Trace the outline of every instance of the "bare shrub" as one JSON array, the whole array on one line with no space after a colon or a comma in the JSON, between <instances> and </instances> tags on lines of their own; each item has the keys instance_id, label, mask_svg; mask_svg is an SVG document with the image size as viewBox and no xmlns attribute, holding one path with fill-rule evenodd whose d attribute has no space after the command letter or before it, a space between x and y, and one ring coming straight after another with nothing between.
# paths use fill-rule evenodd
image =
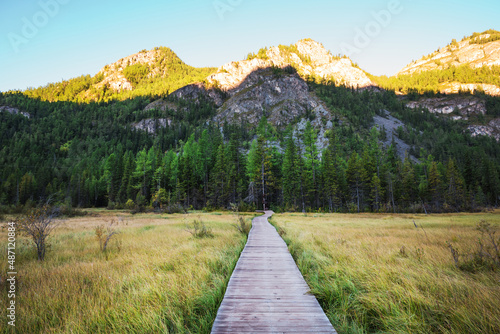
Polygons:
<instances>
[{"instance_id":1,"label":"bare shrub","mask_svg":"<svg viewBox=\"0 0 500 334\"><path fill-rule=\"evenodd\" d=\"M48 244L48 237L61 222L54 219L60 214L58 208L52 207L48 204L42 205L44 206L29 209L28 212L16 221L16 225L21 233L22 233L31 239L35 245L37 250L37 256L39 261L43 261L45 257Z\"/></svg>"},{"instance_id":2,"label":"bare shrub","mask_svg":"<svg viewBox=\"0 0 500 334\"><path fill-rule=\"evenodd\" d=\"M480 232L480 236L477 240L475 246L475 250L470 253L462 253L455 247L451 243L447 242L448 247L450 250L455 266L459 269L464 271L475 272L479 270L495 270L500 268L500 253L499 249L500 241L500 237L496 237L496 229L490 224L484 220L482 220L476 225L476 230Z\"/></svg>"},{"instance_id":3,"label":"bare shrub","mask_svg":"<svg viewBox=\"0 0 500 334\"><path fill-rule=\"evenodd\" d=\"M104 224L103 224L96 226L94 229L97 241L98 241L101 252L106 252L109 242L120 233L120 232L116 230L114 225L116 225L115 221L113 219L106 228Z\"/></svg>"}]
</instances>

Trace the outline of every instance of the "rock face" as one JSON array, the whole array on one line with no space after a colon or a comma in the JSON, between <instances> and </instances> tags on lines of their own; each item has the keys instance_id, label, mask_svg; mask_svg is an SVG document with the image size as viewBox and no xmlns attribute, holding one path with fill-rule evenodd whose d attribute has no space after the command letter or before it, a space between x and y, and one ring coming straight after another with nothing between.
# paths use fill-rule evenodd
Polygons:
<instances>
[{"instance_id":1,"label":"rock face","mask_svg":"<svg viewBox=\"0 0 500 334\"><path fill-rule=\"evenodd\" d=\"M225 94L219 90L212 88L206 88L204 84L200 83L196 83L194 84L188 85L177 90L170 95L177 98L197 100L201 97L203 97L213 101L216 105L220 107L224 102L225 98Z\"/></svg>"},{"instance_id":2,"label":"rock face","mask_svg":"<svg viewBox=\"0 0 500 334\"><path fill-rule=\"evenodd\" d=\"M491 33L484 33L474 37L472 36L459 42L453 43L417 61L411 63L401 70L398 74L410 74L418 72L436 69L444 69L450 66L458 66L467 64L474 68L486 66L500 65L500 40L493 41L482 44L475 43L475 41L487 39L491 37Z\"/></svg>"},{"instance_id":3,"label":"rock face","mask_svg":"<svg viewBox=\"0 0 500 334\"><path fill-rule=\"evenodd\" d=\"M482 91L486 94L493 96L500 96L500 87L494 85L488 84L466 84L455 82L448 83L442 84L440 88L440 92L444 94L456 94L462 92L468 92L473 93L477 91Z\"/></svg>"},{"instance_id":4,"label":"rock face","mask_svg":"<svg viewBox=\"0 0 500 334\"><path fill-rule=\"evenodd\" d=\"M404 160L407 154L412 161L419 163L418 159L408 153L412 147L398 137L397 136L397 129L400 127L406 130L406 127L404 123L389 114L386 110L384 117L378 115L374 116L374 122L376 127L380 130L384 129L386 132L386 137L382 144L386 147L390 146L393 141L396 145L396 151L400 159Z\"/></svg>"},{"instance_id":5,"label":"rock face","mask_svg":"<svg viewBox=\"0 0 500 334\"><path fill-rule=\"evenodd\" d=\"M225 120L232 122L237 122L241 120L245 120L252 124L257 124L262 116L266 116L271 123L279 127L285 126L300 116L304 115L309 112L314 114L319 113L326 115L330 114L321 106L320 101L309 93L307 83L297 75L274 75L271 69L262 69L251 73L219 110L215 120L221 122Z\"/></svg>"},{"instance_id":6,"label":"rock face","mask_svg":"<svg viewBox=\"0 0 500 334\"><path fill-rule=\"evenodd\" d=\"M159 119L145 119L131 125L133 129L144 131L151 134L155 134L157 130L157 129L164 128L168 125L170 126L171 122L171 120L169 119L161 118Z\"/></svg>"},{"instance_id":7,"label":"rock face","mask_svg":"<svg viewBox=\"0 0 500 334\"><path fill-rule=\"evenodd\" d=\"M15 115L19 114L29 119L31 116L29 113L21 111L18 109L13 107L7 106L0 106L0 112L7 112L11 114Z\"/></svg>"},{"instance_id":8,"label":"rock face","mask_svg":"<svg viewBox=\"0 0 500 334\"><path fill-rule=\"evenodd\" d=\"M158 48L150 51L137 53L121 59L114 63L106 66L99 71L97 75L103 75L104 79L100 82L98 86L106 85L107 83L111 89L119 91L124 90L131 90L133 87L131 82L129 82L123 74L123 70L128 66L139 64L153 65L159 55L160 51Z\"/></svg>"},{"instance_id":9,"label":"rock face","mask_svg":"<svg viewBox=\"0 0 500 334\"><path fill-rule=\"evenodd\" d=\"M422 98L416 101L412 101L405 104L409 107L414 109L421 108L427 108L431 113L446 114L450 114L457 111L460 116L467 117L472 114L486 114L486 109L485 102L480 98L473 96L445 96L447 97L433 98Z\"/></svg>"},{"instance_id":10,"label":"rock face","mask_svg":"<svg viewBox=\"0 0 500 334\"><path fill-rule=\"evenodd\" d=\"M500 141L500 117L489 122L489 124L485 126L486 125L472 125L468 126L467 130L472 134L470 135L474 137L479 136L489 136L495 138L499 143Z\"/></svg>"},{"instance_id":11,"label":"rock face","mask_svg":"<svg viewBox=\"0 0 500 334\"><path fill-rule=\"evenodd\" d=\"M177 106L174 104L169 102L162 99L158 100L157 100L147 105L144 110L147 111L153 110L157 110L166 111L168 107L168 109L177 110Z\"/></svg>"},{"instance_id":12,"label":"rock face","mask_svg":"<svg viewBox=\"0 0 500 334\"><path fill-rule=\"evenodd\" d=\"M355 88L361 88L374 87L375 85L362 70L353 66L351 60L347 58L338 58L334 57L319 43L309 39L300 41L289 47L272 47L265 52L260 58L229 63L219 68L218 72L208 77L208 82L226 91L230 94L237 93L240 85L249 75L257 70L272 67L278 67L283 68L289 66L294 67L302 77L309 76L317 76L323 78L329 78L340 84Z\"/></svg>"}]
</instances>

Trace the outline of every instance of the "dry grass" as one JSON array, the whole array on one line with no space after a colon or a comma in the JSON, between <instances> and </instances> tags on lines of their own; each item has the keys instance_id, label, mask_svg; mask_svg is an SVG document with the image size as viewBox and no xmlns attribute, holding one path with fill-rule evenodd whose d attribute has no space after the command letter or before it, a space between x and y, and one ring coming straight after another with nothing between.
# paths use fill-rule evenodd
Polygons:
<instances>
[{"instance_id":1,"label":"dry grass","mask_svg":"<svg viewBox=\"0 0 500 334\"><path fill-rule=\"evenodd\" d=\"M233 229L231 215L198 213L189 215L188 220L201 219L213 232L214 238L197 239L185 230L186 215L160 215L150 214L136 215L96 210L98 217L80 217L67 220L53 235L51 245L44 262L37 261L35 252L27 240L18 237L16 265L18 270L17 317L17 332L25 333L209 333L228 280L245 242L245 237ZM109 243L106 254L100 252L94 229L99 225L107 225L113 219L118 222L119 235ZM7 259L2 254L0 261L3 276L0 296L3 301L7 300L4 276L7 271ZM6 255L6 230L1 230L0 235L0 244L2 251ZM0 312L2 323L0 332L7 333L5 307Z\"/></svg>"},{"instance_id":2,"label":"dry grass","mask_svg":"<svg viewBox=\"0 0 500 334\"><path fill-rule=\"evenodd\" d=\"M300 269L337 330L342 333L500 333L500 270L477 270L470 273L456 268L447 243L451 243L463 253L472 252L475 248L480 234L476 229L477 223L483 219L489 222L498 229L500 225L500 215L498 211L494 213L434 215L389 215L367 214L351 215L331 214L283 214L274 216L273 221L283 236Z\"/></svg>"}]
</instances>

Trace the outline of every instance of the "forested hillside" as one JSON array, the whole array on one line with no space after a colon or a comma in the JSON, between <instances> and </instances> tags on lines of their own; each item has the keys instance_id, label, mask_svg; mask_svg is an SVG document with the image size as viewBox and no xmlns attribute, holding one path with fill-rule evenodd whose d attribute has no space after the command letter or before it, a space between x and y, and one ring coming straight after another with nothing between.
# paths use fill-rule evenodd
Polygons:
<instances>
[{"instance_id":1,"label":"forested hillside","mask_svg":"<svg viewBox=\"0 0 500 334\"><path fill-rule=\"evenodd\" d=\"M1 112L0 199L2 205L21 205L53 195L59 201L69 205L85 207L133 208L160 207L167 210L178 208L228 208L230 203L238 203L244 208L262 208L263 204L276 210L373 211L440 211L473 210L486 205L497 205L500 193L500 147L494 140L486 137L471 138L455 123L441 119L427 112L418 113L408 108L391 92L380 93L340 87L325 80L308 82L310 90L322 100L337 118L328 134L329 144L323 152L319 151L316 140L317 131L311 124L312 114L302 132L294 131L294 124L277 129L263 117L257 128L242 124L216 124L211 120L218 110L210 100L183 100L172 97L166 98L179 111L143 111L150 99L136 98L119 102L84 103L39 101L20 93L0 95L0 105L9 105L29 113L31 117ZM418 164L398 157L393 146L384 147L380 139L385 135L372 126L372 117L386 109L405 122L410 130L399 135L413 145L412 153L420 160ZM164 128L159 127L154 135L143 131L131 129L130 124L151 117L155 118L168 117L173 121Z\"/></svg>"}]
</instances>

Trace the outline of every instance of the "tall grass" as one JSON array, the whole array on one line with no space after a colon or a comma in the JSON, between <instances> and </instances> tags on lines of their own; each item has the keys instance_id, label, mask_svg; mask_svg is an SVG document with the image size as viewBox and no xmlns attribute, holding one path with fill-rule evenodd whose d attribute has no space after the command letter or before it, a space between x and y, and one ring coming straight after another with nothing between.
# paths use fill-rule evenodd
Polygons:
<instances>
[{"instance_id":1,"label":"tall grass","mask_svg":"<svg viewBox=\"0 0 500 334\"><path fill-rule=\"evenodd\" d=\"M211 216L198 213L189 220L200 216L212 231L214 238L195 238L185 230L184 215L161 216L157 215L139 215L131 216L124 213L118 218L112 213L99 211L100 217L71 218L55 234L44 262L38 262L31 246L23 238L18 239L16 265L18 269L17 324L16 329L18 333L209 333L230 276L246 240L232 225L230 215ZM120 231L115 242L111 241L105 255L101 252L94 232L95 226L108 223L112 218L122 222L115 228ZM8 333L5 308L1 307L0 314L2 321L0 333ZM1 255L0 262L3 277L7 270L6 255ZM6 231L1 231L0 244L3 253L6 248ZM2 303L7 300L5 281L2 279L1 295Z\"/></svg>"},{"instance_id":2,"label":"tall grass","mask_svg":"<svg viewBox=\"0 0 500 334\"><path fill-rule=\"evenodd\" d=\"M451 243L464 252L472 252L477 245L479 235L475 225L483 219L499 228L500 216L496 214L418 215L378 215L372 214L295 216L288 214L274 215L273 222L285 240L302 273L331 321L339 333L500 333L500 270L489 270L463 271L456 267L447 243Z\"/></svg>"}]
</instances>

